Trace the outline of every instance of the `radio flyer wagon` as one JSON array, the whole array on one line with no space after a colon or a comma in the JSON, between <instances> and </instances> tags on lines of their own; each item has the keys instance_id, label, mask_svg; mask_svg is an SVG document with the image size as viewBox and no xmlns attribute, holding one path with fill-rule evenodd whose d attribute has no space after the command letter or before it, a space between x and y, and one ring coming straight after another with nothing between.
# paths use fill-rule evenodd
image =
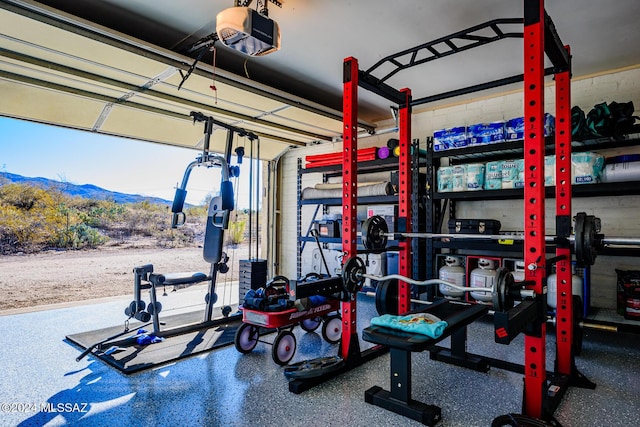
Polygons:
<instances>
[{"instance_id":1,"label":"radio flyer wagon","mask_svg":"<svg viewBox=\"0 0 640 427\"><path fill-rule=\"evenodd\" d=\"M340 304L339 299L329 298L324 302L317 306L301 311L294 307L283 311L262 311L240 307L243 317L243 323L238 329L235 336L235 346L238 351L244 354L251 353L259 341L272 345L272 357L275 363L282 366L288 364L294 356L297 344L296 339L292 331L298 323L303 330L308 332L315 331L322 323L322 336L324 340L332 344L340 343L342 333L341 318L339 314ZM272 343L260 339L260 328L277 329L277 334Z\"/></svg>"}]
</instances>

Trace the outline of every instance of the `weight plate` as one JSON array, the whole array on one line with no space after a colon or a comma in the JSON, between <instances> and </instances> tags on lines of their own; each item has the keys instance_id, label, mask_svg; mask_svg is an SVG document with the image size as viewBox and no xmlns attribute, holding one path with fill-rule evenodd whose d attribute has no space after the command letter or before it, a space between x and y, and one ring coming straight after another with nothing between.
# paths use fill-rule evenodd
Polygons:
<instances>
[{"instance_id":1,"label":"weight plate","mask_svg":"<svg viewBox=\"0 0 640 427\"><path fill-rule=\"evenodd\" d=\"M592 215L590 215L585 218L584 226L583 241L583 256L585 264L590 266L594 264L597 256L596 247L595 248L596 223L595 225L596 218Z\"/></svg>"},{"instance_id":2,"label":"weight plate","mask_svg":"<svg viewBox=\"0 0 640 427\"><path fill-rule=\"evenodd\" d=\"M327 317L324 321L322 329L322 336L325 341L332 344L336 344L340 342L342 337L342 321L339 315L335 314Z\"/></svg>"},{"instance_id":3,"label":"weight plate","mask_svg":"<svg viewBox=\"0 0 640 427\"><path fill-rule=\"evenodd\" d=\"M373 250L380 250L385 248L387 244L387 239L388 227L385 219L378 215L374 215L363 222L361 230L361 236L362 242L366 249Z\"/></svg>"},{"instance_id":4,"label":"weight plate","mask_svg":"<svg viewBox=\"0 0 640 427\"><path fill-rule=\"evenodd\" d=\"M511 293L512 289L514 286L514 281L513 274L505 268L498 268L495 283L495 287L492 293L492 300L495 311L506 311L511 309L515 304L515 299Z\"/></svg>"},{"instance_id":5,"label":"weight plate","mask_svg":"<svg viewBox=\"0 0 640 427\"><path fill-rule=\"evenodd\" d=\"M301 328L305 331L310 332L315 331L320 325L322 323L321 318L317 317L313 318L303 319L300 323Z\"/></svg>"},{"instance_id":6,"label":"weight plate","mask_svg":"<svg viewBox=\"0 0 640 427\"><path fill-rule=\"evenodd\" d=\"M576 213L575 220L574 232L575 236L574 245L574 250L576 261L577 266L585 266L583 250L584 240L584 226L586 214L584 212Z\"/></svg>"},{"instance_id":7,"label":"weight plate","mask_svg":"<svg viewBox=\"0 0 640 427\"><path fill-rule=\"evenodd\" d=\"M149 322L151 318L151 314L146 311L142 311L135 314L134 318L144 323Z\"/></svg>"},{"instance_id":8,"label":"weight plate","mask_svg":"<svg viewBox=\"0 0 640 427\"><path fill-rule=\"evenodd\" d=\"M343 267L342 279L343 277L343 287L346 292L351 293L358 293L364 284L365 278L361 276L366 272L366 267L363 260L356 256L347 260L347 261Z\"/></svg>"},{"instance_id":9,"label":"weight plate","mask_svg":"<svg viewBox=\"0 0 640 427\"><path fill-rule=\"evenodd\" d=\"M237 330L235 335L234 342L236 349L240 352L244 354L248 354L255 348L258 341L258 328L253 325L247 323L243 323Z\"/></svg>"},{"instance_id":10,"label":"weight plate","mask_svg":"<svg viewBox=\"0 0 640 427\"><path fill-rule=\"evenodd\" d=\"M151 303L147 306L147 310L151 315L156 314L161 312L162 308L162 305L158 300L155 304Z\"/></svg>"},{"instance_id":11,"label":"weight plate","mask_svg":"<svg viewBox=\"0 0 640 427\"><path fill-rule=\"evenodd\" d=\"M275 363L281 365L286 365L294 356L296 349L296 338L290 331L286 330L280 332L277 336L272 347L272 357Z\"/></svg>"},{"instance_id":12,"label":"weight plate","mask_svg":"<svg viewBox=\"0 0 640 427\"><path fill-rule=\"evenodd\" d=\"M345 365L345 361L339 356L333 356L329 357L324 357L301 362L285 367L284 370L285 377L289 379L306 379L320 377L336 371L340 369Z\"/></svg>"},{"instance_id":13,"label":"weight plate","mask_svg":"<svg viewBox=\"0 0 640 427\"><path fill-rule=\"evenodd\" d=\"M205 302L206 304L210 304L212 305L216 303L218 299L218 297L217 293L214 292L213 295L213 299L211 302L211 297L209 293L208 292L205 296Z\"/></svg>"},{"instance_id":14,"label":"weight plate","mask_svg":"<svg viewBox=\"0 0 640 427\"><path fill-rule=\"evenodd\" d=\"M387 314L398 315L398 281L394 279L379 282L376 291L375 301L376 309L379 315Z\"/></svg>"},{"instance_id":15,"label":"weight plate","mask_svg":"<svg viewBox=\"0 0 640 427\"><path fill-rule=\"evenodd\" d=\"M504 308L505 281L503 271L498 271L496 277L494 284L494 288L491 294L493 308L497 311L505 311Z\"/></svg>"}]
</instances>

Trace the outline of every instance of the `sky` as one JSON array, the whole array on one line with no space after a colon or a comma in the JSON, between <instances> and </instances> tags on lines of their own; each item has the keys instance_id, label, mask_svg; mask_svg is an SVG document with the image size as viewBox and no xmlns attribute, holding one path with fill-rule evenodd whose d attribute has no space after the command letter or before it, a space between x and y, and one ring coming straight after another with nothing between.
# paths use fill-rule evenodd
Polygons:
<instances>
[{"instance_id":1,"label":"sky","mask_svg":"<svg viewBox=\"0 0 640 427\"><path fill-rule=\"evenodd\" d=\"M77 184L92 184L111 191L157 197L173 201L176 186L181 184L187 165L194 161L200 151L105 135L9 118L0 117L0 171L31 177L40 177ZM211 169L198 167L193 169L187 184L187 203L200 205L208 194L217 194L220 186L220 168ZM232 179L238 198L236 205L243 210L249 207L249 162L246 157L241 165L240 182ZM254 164L254 177L259 169ZM236 165L235 155L230 164ZM252 203L255 207L255 190Z\"/></svg>"}]
</instances>

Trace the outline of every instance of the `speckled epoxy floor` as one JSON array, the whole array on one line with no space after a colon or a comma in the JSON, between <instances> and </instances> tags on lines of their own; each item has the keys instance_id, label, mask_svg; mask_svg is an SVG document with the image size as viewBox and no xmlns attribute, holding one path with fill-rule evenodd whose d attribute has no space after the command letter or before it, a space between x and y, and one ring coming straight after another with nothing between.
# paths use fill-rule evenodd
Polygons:
<instances>
[{"instance_id":1,"label":"speckled epoxy floor","mask_svg":"<svg viewBox=\"0 0 640 427\"><path fill-rule=\"evenodd\" d=\"M376 384L388 390L389 355L384 355L330 381L298 395L290 393L282 369L271 360L271 347L260 342L252 353L243 356L232 346L127 377L90 356L76 363L79 350L64 341L65 335L114 325L123 320L122 309L128 301L124 300L0 317L0 403L4 404L0 413L0 426L51 426L68 425L91 426L372 426L413 426L419 423L364 402L364 391ZM570 388L556 413L556 418L565 427L604 426L608 427L638 425L640 421L640 336L587 330L582 354L577 359L578 369L598 386L595 390ZM439 426L488 426L497 415L521 411L522 375L493 368L487 373L480 373L430 360L427 353L413 354L413 396L416 400L441 406L443 419ZM523 361L522 336L508 346L494 344L491 319L485 319L470 325L468 348L470 352L519 363ZM337 353L337 347L324 342L319 333L307 333L296 327L298 346L293 362ZM359 306L360 324L366 326L373 313L371 299L362 296ZM552 366L554 334L549 333L547 369ZM55 413L38 411L43 404L63 411ZM370 344L362 342L363 350Z\"/></svg>"}]
</instances>

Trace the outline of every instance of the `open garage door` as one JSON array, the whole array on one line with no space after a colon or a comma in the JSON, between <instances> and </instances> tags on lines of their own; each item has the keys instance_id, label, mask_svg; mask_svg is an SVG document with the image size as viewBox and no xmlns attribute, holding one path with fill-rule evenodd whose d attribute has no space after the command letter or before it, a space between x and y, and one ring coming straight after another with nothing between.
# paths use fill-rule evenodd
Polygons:
<instances>
[{"instance_id":1,"label":"open garage door","mask_svg":"<svg viewBox=\"0 0 640 427\"><path fill-rule=\"evenodd\" d=\"M201 126L194 126L189 115L191 111L198 111L224 122L251 131L260 136L261 157L265 160L273 159L289 146L300 146L319 141L330 141L341 136L341 113L260 85L247 79L219 71L214 72L213 65L200 64L179 91L182 75L190 66L192 59L129 37L69 15L28 1L7 1L0 4L0 115L89 131L196 149L202 146L204 136ZM221 130L213 134L210 147L212 151L224 152L226 132Z\"/></svg>"}]
</instances>

